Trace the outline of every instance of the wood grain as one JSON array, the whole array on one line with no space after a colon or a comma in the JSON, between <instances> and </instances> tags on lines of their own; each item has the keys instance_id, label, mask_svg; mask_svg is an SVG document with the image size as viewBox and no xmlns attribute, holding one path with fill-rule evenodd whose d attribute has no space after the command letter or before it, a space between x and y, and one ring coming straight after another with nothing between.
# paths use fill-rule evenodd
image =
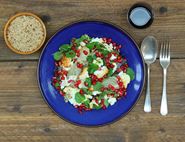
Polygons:
<instances>
[{"instance_id":1,"label":"wood grain","mask_svg":"<svg viewBox=\"0 0 185 142\"><path fill-rule=\"evenodd\" d=\"M185 59L173 59L168 74L168 92L169 114L165 117L161 116L159 112L162 87L162 71L158 61L151 66L151 81L152 113L147 114L143 112L144 93L139 101L132 111L128 115L117 122L103 127L95 128L87 128L76 126L64 121L54 114L41 97L37 84L36 72L37 66L37 62L30 61L14 62L1 62L0 65L0 119L0 141L7 142L15 141L24 142L24 141L31 142L38 142L63 141L67 142L80 141L88 142L92 141L99 142L99 141L106 142L110 142L114 141L121 142L149 142L147 141L156 142L164 141L165 142L171 141L176 142L183 142L185 137L185 94L184 96L185 88L185 83L184 79L185 73L182 71L185 70Z\"/></svg>"},{"instance_id":2,"label":"wood grain","mask_svg":"<svg viewBox=\"0 0 185 142\"><path fill-rule=\"evenodd\" d=\"M78 20L83 19L96 19L109 21L116 24L120 26L126 30L131 34L138 44L139 44L146 35L154 35L160 42L165 36L169 37L172 46L172 58L185 58L185 50L184 46L185 34L185 0L166 0L162 1L156 0L145 1L151 5L155 14L155 19L153 24L149 28L142 30L136 29L129 25L127 21L127 14L129 7L140 0L81 0L77 1L71 0L33 0L26 1L14 0L15 1L7 0L0 0L0 28L2 29L9 17L13 15L18 12L27 11L37 14L42 18L46 25L48 34L47 39L49 39L57 30L65 25ZM2 31L0 31L0 60L37 60L39 56L39 52L28 56L19 55L15 54L7 48L4 42L3 37Z\"/></svg>"},{"instance_id":3,"label":"wood grain","mask_svg":"<svg viewBox=\"0 0 185 142\"><path fill-rule=\"evenodd\" d=\"M7 48L3 39L3 30L0 30L0 119L0 142L74 142L78 141L85 142L169 142L184 142L185 136L185 82L184 78L185 74L185 49L184 45L185 37L185 0L149 0L151 1L144 0L141 2L146 2L151 5L155 14L155 18L153 23L149 28L142 30L136 29L129 25L127 21L127 12L129 7L140 0L81 0L77 1L73 0L31 0L27 1L13 0L0 0L0 29L2 29L9 17L16 13L25 11L32 12L40 16L46 25L47 31L47 40L60 28L72 22L83 19L94 19L110 21L120 26L131 34L139 45L146 35L153 35L161 42L165 36L169 38L171 43L172 57L171 65L169 66L167 88L168 92L169 115L164 117L159 114L162 86L162 70L158 61L151 66L151 85L152 113L143 113L144 92L139 101L131 112L127 116L112 124L103 127L93 128L88 128L76 126L64 121L54 114L44 101L40 93L37 83L36 73L37 67L37 61L40 55L40 51L31 55L19 55L14 53Z\"/></svg>"}]
</instances>

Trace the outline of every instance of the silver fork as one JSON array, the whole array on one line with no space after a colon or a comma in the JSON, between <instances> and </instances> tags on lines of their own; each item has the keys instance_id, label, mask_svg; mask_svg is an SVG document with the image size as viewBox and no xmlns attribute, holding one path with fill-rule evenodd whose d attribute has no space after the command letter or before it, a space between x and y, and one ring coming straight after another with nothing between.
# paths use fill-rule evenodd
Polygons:
<instances>
[{"instance_id":1,"label":"silver fork","mask_svg":"<svg viewBox=\"0 0 185 142\"><path fill-rule=\"evenodd\" d=\"M170 63L170 45L169 41L164 41L166 42L161 43L160 56L160 63L163 69L163 88L162 97L160 111L161 115L167 115L168 113L167 97L166 88L166 83L167 69Z\"/></svg>"}]
</instances>

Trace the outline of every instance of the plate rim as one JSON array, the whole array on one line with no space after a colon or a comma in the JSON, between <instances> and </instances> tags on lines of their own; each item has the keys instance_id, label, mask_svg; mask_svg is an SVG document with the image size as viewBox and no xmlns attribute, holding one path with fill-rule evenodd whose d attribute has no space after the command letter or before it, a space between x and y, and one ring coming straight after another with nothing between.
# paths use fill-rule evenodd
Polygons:
<instances>
[{"instance_id":1,"label":"plate rim","mask_svg":"<svg viewBox=\"0 0 185 142\"><path fill-rule=\"evenodd\" d=\"M143 56L140 50L138 45L130 34L125 30L121 27L116 24L105 20L89 19L87 20L79 20L71 22L58 29L49 39L45 44L40 54L39 59L37 66L37 82L41 95L43 98L45 102L52 111L60 118L64 120L64 121L77 126L90 128L94 128L101 127L112 124L118 121L127 115L135 106L138 102L140 98L144 88L145 84L146 72L145 67L146 69L145 64ZM117 118L110 122L102 123L104 124L92 125L88 125L76 123L69 120L59 115L52 107L48 102L45 97L43 91L39 77L39 72L41 60L41 58L48 44L56 34L63 30L69 26L72 26L74 24L82 23L85 22L98 22L110 25L114 27L115 27L123 32L131 39L136 46L141 56L142 61L143 65L143 82L142 86L141 91L139 94L137 99L130 109L125 113L117 117Z\"/></svg>"}]
</instances>

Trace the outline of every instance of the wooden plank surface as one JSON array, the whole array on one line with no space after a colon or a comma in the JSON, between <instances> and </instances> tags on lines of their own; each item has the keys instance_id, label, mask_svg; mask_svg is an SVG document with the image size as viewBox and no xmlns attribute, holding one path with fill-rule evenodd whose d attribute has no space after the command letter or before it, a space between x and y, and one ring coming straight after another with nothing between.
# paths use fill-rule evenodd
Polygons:
<instances>
[{"instance_id":1,"label":"wooden plank surface","mask_svg":"<svg viewBox=\"0 0 185 142\"><path fill-rule=\"evenodd\" d=\"M2 29L10 16L18 12L27 11L32 12L40 16L46 25L48 35L47 40L60 28L73 21L84 19L96 19L109 21L118 25L125 29L131 34L139 45L146 35L154 35L160 41L167 35L171 41L172 59L168 74L168 89L169 115L162 117L159 112L162 88L162 71L158 60L151 68L151 81L152 113L147 114L143 112L144 92L136 106L128 115L117 122L103 127L95 128L87 128L76 126L64 121L54 114L44 101L40 93L38 88L36 75L37 63L39 57L40 51L31 55L24 56L15 54L6 47L3 38L3 30L0 30L0 118L0 142L74 142L78 141L85 142L150 142L184 142L185 136L185 83L184 79L185 73L185 49L184 45L185 37L185 0L158 0L142 1L149 3L153 8L155 15L154 23L148 28L143 30L135 29L128 24L126 15L129 7L140 0L81 0L77 1L73 0L31 0L27 1L13 0L0 0L0 29Z\"/></svg>"},{"instance_id":2,"label":"wooden plank surface","mask_svg":"<svg viewBox=\"0 0 185 142\"><path fill-rule=\"evenodd\" d=\"M52 141L57 142L66 142L81 141L88 142L92 141L99 142L99 141L106 142L114 142L112 141L121 142L149 142L147 141L156 142L164 141L165 142L171 141L176 142L183 142L185 138L185 94L184 96L185 88L185 83L184 79L185 73L185 59L173 59L168 73L168 91L169 113L166 117L160 115L159 112L162 87L162 75L161 68L158 61L151 67L151 92L153 111L148 114L143 112L144 92L138 103L128 115L117 122L103 127L95 128L87 128L76 126L64 121L54 114L41 97L37 84L36 72L37 66L37 62L30 61L14 62L1 62L0 65L0 119L0 141L5 142L17 141L20 142L28 141L26 142L48 142Z\"/></svg>"},{"instance_id":3,"label":"wooden plank surface","mask_svg":"<svg viewBox=\"0 0 185 142\"><path fill-rule=\"evenodd\" d=\"M28 11L37 14L42 18L46 25L48 34L47 39L49 39L58 29L71 22L82 19L93 19L106 20L116 24L120 26L126 30L131 34L138 44L139 44L144 37L149 34L156 36L159 41L165 36L169 36L172 46L172 52L173 50L172 58L185 58L185 49L184 45L185 33L185 0L166 0L162 1L158 0L149 0L151 1L144 0L152 6L155 14L155 18L154 22L151 27L144 30L139 30L132 27L128 24L127 19L127 13L130 6L139 1L137 0L81 0L77 1L73 0L31 0L27 1L13 0L15 1L7 0L0 0L0 29L3 28L8 18L18 12L24 11ZM38 59L39 52L28 56L19 55L15 54L8 49L7 49L3 39L3 31L1 29L0 33L0 60L11 60L18 59L16 60Z\"/></svg>"}]
</instances>

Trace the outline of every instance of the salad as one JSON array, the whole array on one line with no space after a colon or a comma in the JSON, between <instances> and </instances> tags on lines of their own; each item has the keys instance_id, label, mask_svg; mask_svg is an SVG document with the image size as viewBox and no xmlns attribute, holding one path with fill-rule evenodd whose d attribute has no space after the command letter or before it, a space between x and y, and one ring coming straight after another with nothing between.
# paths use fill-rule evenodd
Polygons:
<instances>
[{"instance_id":1,"label":"salad","mask_svg":"<svg viewBox=\"0 0 185 142\"><path fill-rule=\"evenodd\" d=\"M107 38L91 37L87 35L83 35L79 38L73 38L70 44L64 44L60 46L58 51L53 54L53 57L55 61L55 68L54 75L52 79L52 84L59 92L64 98L65 102L71 103L79 112L93 110L105 109L110 106L114 105L118 100L126 96L128 84L134 79L135 75L134 71L128 66L126 58L121 56L119 51L123 47L114 42L113 42L111 38Z\"/></svg>"}]
</instances>

